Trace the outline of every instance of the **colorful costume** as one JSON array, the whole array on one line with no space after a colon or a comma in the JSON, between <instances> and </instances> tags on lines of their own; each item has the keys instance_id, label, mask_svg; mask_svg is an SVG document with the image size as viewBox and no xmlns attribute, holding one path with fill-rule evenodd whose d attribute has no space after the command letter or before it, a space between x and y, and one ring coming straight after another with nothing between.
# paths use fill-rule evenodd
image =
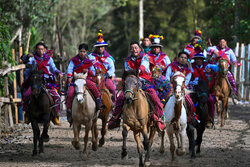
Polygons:
<instances>
[{"instance_id":1,"label":"colorful costume","mask_svg":"<svg viewBox=\"0 0 250 167\"><path fill-rule=\"evenodd\" d=\"M63 73L61 71L57 69L52 58L53 57L51 57L44 53L42 57L41 57L36 54L35 53L33 57L29 57L25 55L21 58L28 64L34 64L38 65L38 70L41 71L42 71L42 78L43 76L45 82L45 86L52 97L56 105L55 109L56 109L57 116L59 116L60 108L60 97L58 93L57 92L58 87L56 84L56 79L54 75L55 74ZM23 102L24 100L23 107L23 108L26 112L28 108L28 103L31 96L31 89L29 83L29 79L30 73L29 69L26 69L24 73L25 73L27 79L26 80L24 83L23 88L24 89L23 94Z\"/></svg>"},{"instance_id":2,"label":"colorful costume","mask_svg":"<svg viewBox=\"0 0 250 167\"><path fill-rule=\"evenodd\" d=\"M67 71L67 76L68 78L72 78L75 72L76 73L82 73L84 69L88 69L89 76L90 75L92 75L95 70L94 69L92 61L86 58L85 57L82 61L79 55L78 55L74 57L73 57L70 62ZM87 86L87 88L91 91L95 98L99 100L100 101L101 94L96 85L91 79L87 78L86 82ZM71 111L73 98L74 96L74 92L75 90L73 84L73 80L72 83L67 83L69 84L67 100L66 99L67 109Z\"/></svg>"},{"instance_id":3,"label":"colorful costume","mask_svg":"<svg viewBox=\"0 0 250 167\"><path fill-rule=\"evenodd\" d=\"M217 52L219 55L217 58L216 55L214 55L215 59L218 60L218 58L222 57L224 57L222 56L227 57L229 64L229 67L231 67L231 64L230 63L237 63L237 61L236 57L234 53L231 49L227 47L223 49L217 46L212 46L214 47L208 47L207 51L210 52ZM228 76L227 76L233 90L236 96L238 96L238 93L235 80L231 72L229 70L228 72Z\"/></svg>"}]
</instances>

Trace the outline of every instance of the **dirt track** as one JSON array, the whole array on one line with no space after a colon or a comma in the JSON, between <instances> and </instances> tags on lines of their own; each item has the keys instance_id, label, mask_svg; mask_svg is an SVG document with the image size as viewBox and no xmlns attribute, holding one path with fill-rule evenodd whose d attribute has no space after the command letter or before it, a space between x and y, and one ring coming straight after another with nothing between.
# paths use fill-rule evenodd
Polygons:
<instances>
[{"instance_id":1,"label":"dirt track","mask_svg":"<svg viewBox=\"0 0 250 167\"><path fill-rule=\"evenodd\" d=\"M108 132L106 138L105 146L100 148L95 152L91 150L91 142L89 142L88 149L88 160L84 161L81 158L79 150L75 150L71 144L73 136L73 132L69 125L65 120L65 116L61 118L62 126L53 126L53 124L49 130L50 140L45 146L44 153L34 157L31 156L33 145L32 138L33 140L32 130L30 125L20 125L15 129L13 133L0 139L0 166L26 166L30 167L37 166L137 166L139 161L135 142L131 131L127 139L128 153L128 160L121 160L121 153L122 139L121 130L113 130ZM189 155L187 154L181 157L177 157L175 162L171 162L168 139L165 136L165 153L159 153L159 140L158 135L156 135L152 149L151 158L151 166L216 166L220 167L223 166L227 167L232 166L250 166L250 105L244 106L229 105L230 119L226 121L226 124L222 129L216 125L216 129L206 129L203 140L201 153L195 160L191 160ZM83 136L84 132L82 129L81 138L81 145L83 145ZM100 130L100 121L98 124Z\"/></svg>"}]
</instances>

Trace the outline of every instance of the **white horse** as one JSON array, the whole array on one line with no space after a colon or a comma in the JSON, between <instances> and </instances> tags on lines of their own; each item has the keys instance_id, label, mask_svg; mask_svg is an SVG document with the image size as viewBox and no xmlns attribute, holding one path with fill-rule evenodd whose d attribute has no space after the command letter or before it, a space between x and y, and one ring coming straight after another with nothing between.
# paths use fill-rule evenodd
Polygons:
<instances>
[{"instance_id":1,"label":"white horse","mask_svg":"<svg viewBox=\"0 0 250 167\"><path fill-rule=\"evenodd\" d=\"M184 147L185 143L187 120L186 110L183 104L183 102L185 99L184 89L185 81L185 75L179 71L175 73L174 74L171 79L173 86L173 94L168 101L165 108L165 121L167 129L167 133L170 141L170 149L172 156L172 162L175 158L174 157L175 146L174 141L174 137L173 135L175 134L177 141L178 147L176 151L177 155L181 156L185 154L185 149Z\"/></svg>"},{"instance_id":2,"label":"white horse","mask_svg":"<svg viewBox=\"0 0 250 167\"><path fill-rule=\"evenodd\" d=\"M80 74L74 73L75 85L75 95L72 105L73 130L74 134L74 140L72 141L72 145L77 149L81 148L80 147L79 139L79 135L82 123L85 127L84 146L83 153L83 157L81 158L86 159L87 157L87 152L86 152L88 140L88 136L90 129L92 132L92 150L96 151L97 149L98 132L97 129L97 116L95 112L96 108L95 102L93 98L90 94L88 90L86 88L86 83L87 73L83 74L79 73Z\"/></svg>"}]
</instances>

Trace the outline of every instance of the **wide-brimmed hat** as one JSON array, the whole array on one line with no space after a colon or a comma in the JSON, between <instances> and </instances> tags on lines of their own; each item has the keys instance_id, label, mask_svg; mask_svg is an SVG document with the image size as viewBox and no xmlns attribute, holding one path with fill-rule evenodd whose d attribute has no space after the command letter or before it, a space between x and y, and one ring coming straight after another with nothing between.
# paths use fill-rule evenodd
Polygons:
<instances>
[{"instance_id":1,"label":"wide-brimmed hat","mask_svg":"<svg viewBox=\"0 0 250 167\"><path fill-rule=\"evenodd\" d=\"M98 34L98 38L95 45L94 46L94 47L107 46L108 46L108 43L105 42L103 38L102 30L99 30Z\"/></svg>"},{"instance_id":2,"label":"wide-brimmed hat","mask_svg":"<svg viewBox=\"0 0 250 167\"><path fill-rule=\"evenodd\" d=\"M192 37L190 41L191 41L195 38L201 39L202 41L201 35L202 37L202 31L200 30L196 30L193 37Z\"/></svg>"},{"instance_id":3,"label":"wide-brimmed hat","mask_svg":"<svg viewBox=\"0 0 250 167\"><path fill-rule=\"evenodd\" d=\"M197 53L197 55L196 53L192 59L200 58L205 59L205 57L203 53Z\"/></svg>"},{"instance_id":4,"label":"wide-brimmed hat","mask_svg":"<svg viewBox=\"0 0 250 167\"><path fill-rule=\"evenodd\" d=\"M149 47L161 47L162 49L163 45L162 46L160 42L162 42L160 41L164 39L163 36L158 35L154 35L150 34L149 37L151 40L151 46Z\"/></svg>"}]
</instances>

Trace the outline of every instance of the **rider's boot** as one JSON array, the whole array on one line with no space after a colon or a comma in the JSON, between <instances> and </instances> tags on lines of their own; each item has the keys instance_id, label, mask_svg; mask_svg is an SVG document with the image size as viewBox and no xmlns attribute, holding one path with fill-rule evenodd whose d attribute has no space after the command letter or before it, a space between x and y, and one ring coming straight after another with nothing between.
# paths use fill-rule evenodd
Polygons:
<instances>
[{"instance_id":1,"label":"rider's boot","mask_svg":"<svg viewBox=\"0 0 250 167\"><path fill-rule=\"evenodd\" d=\"M117 117L117 118L114 116L109 120L108 125L108 129L110 130L115 128L120 127L120 123L121 121L120 117Z\"/></svg>"},{"instance_id":2,"label":"rider's boot","mask_svg":"<svg viewBox=\"0 0 250 167\"><path fill-rule=\"evenodd\" d=\"M29 124L30 122L27 112L26 111L24 115L25 119L24 120L26 124Z\"/></svg>"},{"instance_id":3,"label":"rider's boot","mask_svg":"<svg viewBox=\"0 0 250 167\"><path fill-rule=\"evenodd\" d=\"M61 125L60 121L59 120L59 116L55 116L52 121L54 124L55 125Z\"/></svg>"}]
</instances>

